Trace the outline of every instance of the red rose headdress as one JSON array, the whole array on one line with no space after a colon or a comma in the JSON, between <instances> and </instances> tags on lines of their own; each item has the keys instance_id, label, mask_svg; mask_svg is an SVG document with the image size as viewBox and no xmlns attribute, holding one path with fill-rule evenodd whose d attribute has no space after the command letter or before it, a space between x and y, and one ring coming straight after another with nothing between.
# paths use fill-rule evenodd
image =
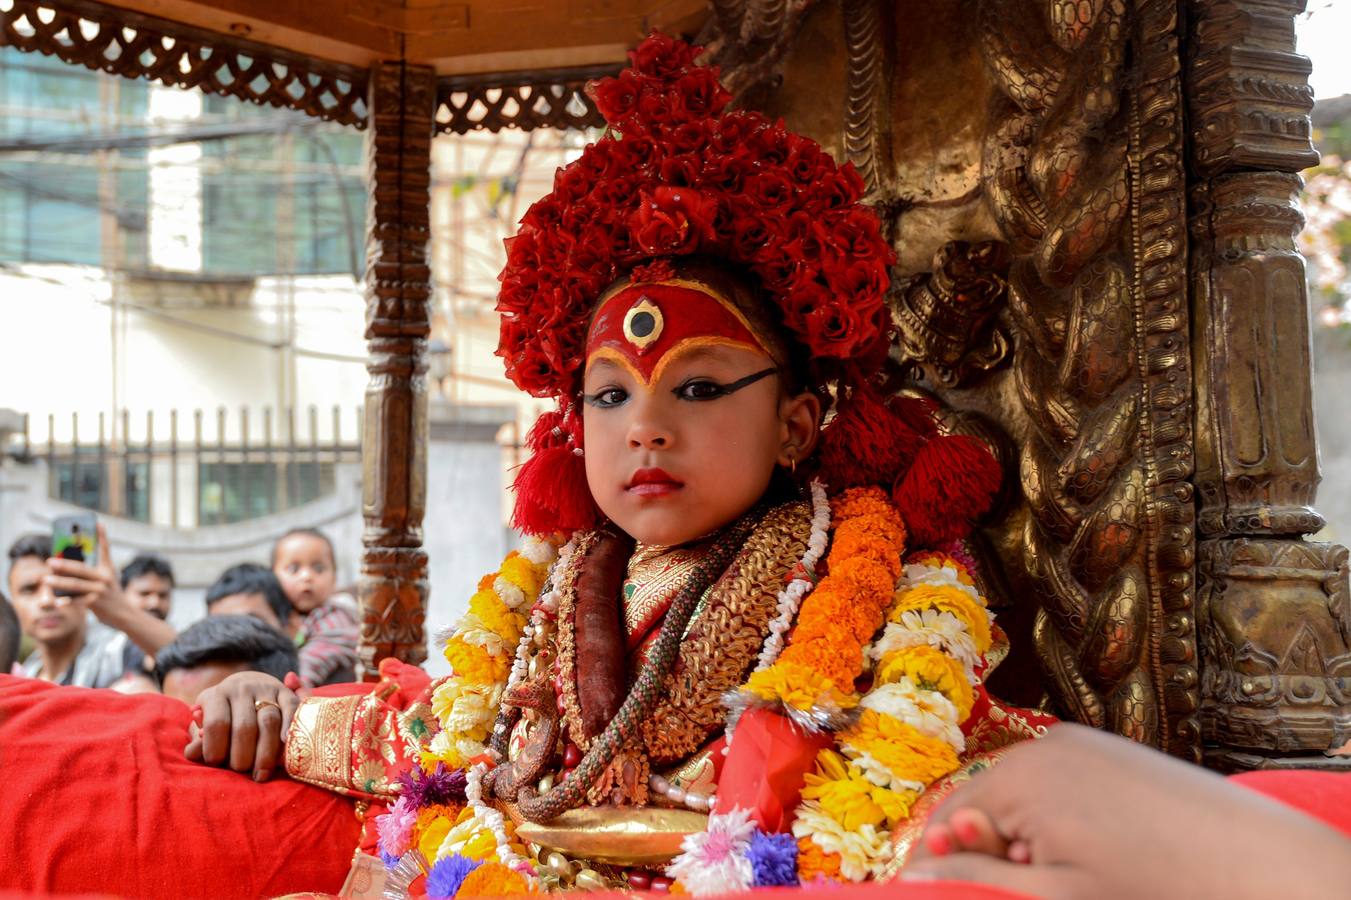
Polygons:
<instances>
[{"instance_id":1,"label":"red rose headdress","mask_svg":"<svg viewBox=\"0 0 1351 900\"><path fill-rule=\"evenodd\" d=\"M751 274L775 306L788 337L808 352L808 386L836 405L836 415L824 429L817 471L831 486L900 482L935 436L925 412L887 409L871 387L889 345L890 323L885 297L894 255L875 216L859 203L865 186L851 165L840 166L814 142L753 111L723 111L730 99L713 68L693 64L699 49L655 32L630 54L632 67L593 86L596 101L611 129L555 177L553 191L530 207L508 246L497 309L502 315L499 349L509 379L535 397L556 397L560 409L541 418L527 439L533 455L518 475L514 525L528 533L567 531L593 525L599 516L583 477L581 413L574 407L583 371L588 325L596 300L615 280L652 261L698 253L728 260ZM953 497L925 496L914 514L928 520L928 507L948 513ZM942 472L959 461L944 458ZM972 504L984 509L989 495Z\"/></svg>"}]
</instances>

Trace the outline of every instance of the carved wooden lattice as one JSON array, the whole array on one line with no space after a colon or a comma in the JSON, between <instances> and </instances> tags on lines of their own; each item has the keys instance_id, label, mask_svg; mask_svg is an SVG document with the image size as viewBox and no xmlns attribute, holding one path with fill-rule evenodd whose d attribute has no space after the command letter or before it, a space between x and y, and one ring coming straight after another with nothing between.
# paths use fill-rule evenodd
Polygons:
<instances>
[{"instance_id":1,"label":"carved wooden lattice","mask_svg":"<svg viewBox=\"0 0 1351 900\"><path fill-rule=\"evenodd\" d=\"M607 66L545 73L523 73L445 77L438 80L436 122L437 132L462 134L477 130L497 132L505 128L533 129L538 128L582 128L604 126L604 120L585 88L588 81L615 74L619 67Z\"/></svg>"},{"instance_id":2,"label":"carved wooden lattice","mask_svg":"<svg viewBox=\"0 0 1351 900\"><path fill-rule=\"evenodd\" d=\"M84 0L63 0L46 3L29 0L11 0L8 10L0 11L0 44L58 57L66 62L129 78L144 78L183 88L194 88L263 105L299 110L311 116L365 128L368 73L362 68L323 62L263 45Z\"/></svg>"}]
</instances>

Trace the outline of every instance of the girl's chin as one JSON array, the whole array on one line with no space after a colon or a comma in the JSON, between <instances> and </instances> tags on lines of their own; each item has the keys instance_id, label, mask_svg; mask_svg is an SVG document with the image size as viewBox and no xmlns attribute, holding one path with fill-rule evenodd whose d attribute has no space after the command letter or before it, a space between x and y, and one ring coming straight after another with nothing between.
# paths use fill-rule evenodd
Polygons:
<instances>
[{"instance_id":1,"label":"girl's chin","mask_svg":"<svg viewBox=\"0 0 1351 900\"><path fill-rule=\"evenodd\" d=\"M610 516L611 521L640 544L662 546L676 546L700 539L721 528L729 522L710 522L702 519L696 520L685 511L648 509L638 514L619 517Z\"/></svg>"}]
</instances>

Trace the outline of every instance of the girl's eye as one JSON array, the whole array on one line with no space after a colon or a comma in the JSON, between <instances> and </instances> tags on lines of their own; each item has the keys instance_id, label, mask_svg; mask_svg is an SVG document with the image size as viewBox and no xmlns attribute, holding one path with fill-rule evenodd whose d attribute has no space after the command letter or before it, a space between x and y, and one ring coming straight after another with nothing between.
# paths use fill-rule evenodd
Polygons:
<instances>
[{"instance_id":1,"label":"girl's eye","mask_svg":"<svg viewBox=\"0 0 1351 900\"><path fill-rule=\"evenodd\" d=\"M715 399L727 393L725 387L717 382L706 380L693 380L680 385L675 391L677 397L686 400L699 401Z\"/></svg>"},{"instance_id":2,"label":"girl's eye","mask_svg":"<svg viewBox=\"0 0 1351 900\"><path fill-rule=\"evenodd\" d=\"M612 387L603 389L593 394L586 395L582 398L587 404L595 408L611 408L622 404L628 397L627 392L621 388Z\"/></svg>"}]
</instances>

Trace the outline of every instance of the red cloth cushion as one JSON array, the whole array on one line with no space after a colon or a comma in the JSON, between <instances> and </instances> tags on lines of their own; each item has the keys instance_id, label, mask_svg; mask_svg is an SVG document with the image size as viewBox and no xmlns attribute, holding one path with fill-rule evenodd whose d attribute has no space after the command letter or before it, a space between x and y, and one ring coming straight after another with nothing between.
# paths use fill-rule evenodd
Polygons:
<instances>
[{"instance_id":1,"label":"red cloth cushion","mask_svg":"<svg viewBox=\"0 0 1351 900\"><path fill-rule=\"evenodd\" d=\"M297 891L339 891L361 832L351 800L280 776L262 785L241 774L187 761L183 755L191 712L183 703L158 695L123 695L107 690L59 687L39 681L0 675L0 834L5 836L5 862L0 867L0 889L36 892L97 892L114 896L150 898L221 897L271 897Z\"/></svg>"},{"instance_id":2,"label":"red cloth cushion","mask_svg":"<svg viewBox=\"0 0 1351 900\"><path fill-rule=\"evenodd\" d=\"M1238 774L1230 777L1230 781L1269 797L1320 820L1351 837L1351 775L1304 770L1288 771L1257 771Z\"/></svg>"}]
</instances>

